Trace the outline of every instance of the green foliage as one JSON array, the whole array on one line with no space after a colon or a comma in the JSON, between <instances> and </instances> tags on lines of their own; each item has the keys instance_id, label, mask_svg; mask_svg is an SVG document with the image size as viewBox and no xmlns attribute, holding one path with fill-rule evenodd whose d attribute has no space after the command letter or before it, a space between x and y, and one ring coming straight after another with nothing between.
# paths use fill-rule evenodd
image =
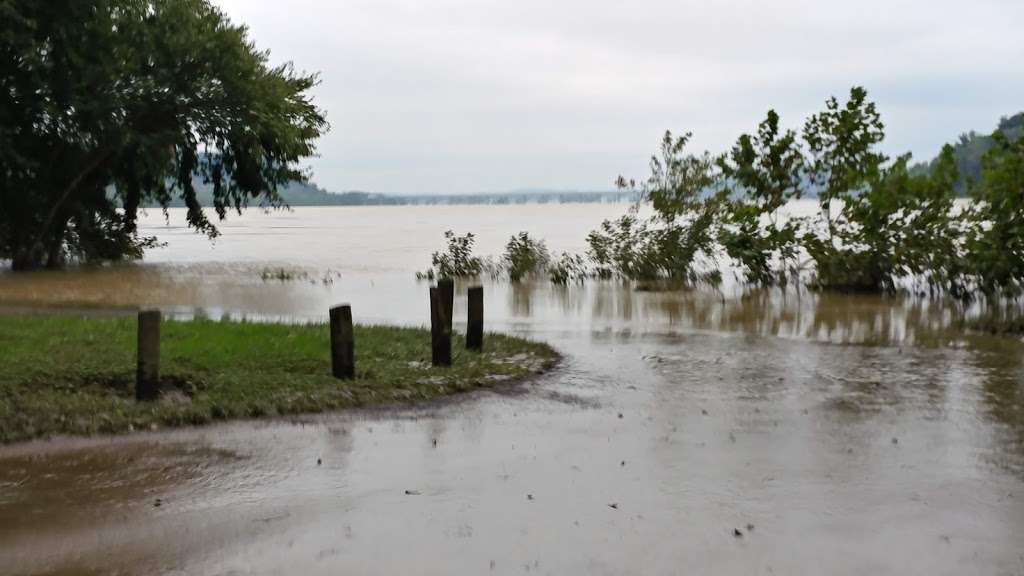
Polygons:
<instances>
[{"instance_id":1,"label":"green foliage","mask_svg":"<svg viewBox=\"0 0 1024 576\"><path fill-rule=\"evenodd\" d=\"M355 380L341 382L331 376L328 327L322 324L290 325L202 321L162 323L161 376L168 397L154 403L134 401L135 343L135 318L91 318L0 315L0 347L4 352L4 362L0 363L0 443L56 434L116 433L157 426L200 424L222 419L309 412L435 397L485 386L493 375L510 379L524 378L556 361L558 355L545 344L499 335L487 335L485 353L467 352L461 342L453 342L453 366L446 368L431 367L430 335L428 330L378 326L355 326L357 360Z\"/></svg>"},{"instance_id":2,"label":"green foliage","mask_svg":"<svg viewBox=\"0 0 1024 576\"><path fill-rule=\"evenodd\" d=\"M960 231L953 205L954 193L953 188L957 175L951 147L943 152L941 168L930 175L911 175L908 169L909 155L901 157L883 170L878 180L864 193L847 198L836 221L834 242L829 239L810 235L804 238L806 248L816 263L816 284L823 287L862 291L893 290L900 278L913 277L928 284L935 289L958 290L961 284L961 261L958 257Z\"/></svg>"},{"instance_id":3,"label":"green foliage","mask_svg":"<svg viewBox=\"0 0 1024 576\"><path fill-rule=\"evenodd\" d=\"M566 285L570 283L582 283L591 275L585 258L577 254L562 253L548 268L549 278L552 283L558 285Z\"/></svg>"},{"instance_id":4,"label":"green foliage","mask_svg":"<svg viewBox=\"0 0 1024 576\"><path fill-rule=\"evenodd\" d=\"M966 249L969 270L981 291L988 296L1019 296L1024 288L1024 137L1012 141L998 130L992 136L994 147L986 153L982 160L982 179L971 193L975 202L967 214L968 226Z\"/></svg>"},{"instance_id":5,"label":"green foliage","mask_svg":"<svg viewBox=\"0 0 1024 576\"><path fill-rule=\"evenodd\" d=\"M596 265L596 272L599 277L618 276L631 279L669 278L696 281L711 279L698 264L702 259L714 262L717 230L723 195L708 193L721 184L721 175L712 156L706 152L700 155L687 154L685 149L692 135L688 133L676 138L667 131L661 143L660 157L652 157L650 162L651 174L639 188L642 202L650 202L656 213L651 219L640 219L636 211L613 221L604 221L599 229L588 235L589 255ZM636 190L636 181L626 181L621 175L617 181L620 188Z\"/></svg>"},{"instance_id":6,"label":"green foliage","mask_svg":"<svg viewBox=\"0 0 1024 576\"><path fill-rule=\"evenodd\" d=\"M925 174L908 168L909 155L890 160L877 149L885 137L880 114L863 88L853 87L846 102L830 97L823 111L808 118L801 134L781 129L778 115L770 110L754 135L742 134L728 153L718 158L684 153L690 134L676 140L667 134L661 145L661 156L651 160L651 175L642 187L642 198L653 206L655 217L640 219L637 209L589 234L588 241L597 276L650 280L668 278L692 282L717 278L715 254L723 252L735 261L747 282L763 285L797 279L806 264L799 261L805 254L813 265L812 284L818 288L871 291L895 290L904 279L964 297L973 282L987 293L1018 294L1024 286L1024 182L1021 145L1005 134L1018 128L1006 120L992 140L999 144L985 158L977 205L964 215L953 205L958 174L956 150L948 146ZM791 219L780 215L781 207L811 190L819 196L820 212L816 219ZM620 186L636 187L620 178Z\"/></svg>"},{"instance_id":7,"label":"green foliage","mask_svg":"<svg viewBox=\"0 0 1024 576\"><path fill-rule=\"evenodd\" d=\"M550 261L550 255L543 240L533 240L527 232L521 232L517 235L512 236L506 246L505 253L502 261L512 282L517 282L526 277L544 272Z\"/></svg>"},{"instance_id":8,"label":"green foliage","mask_svg":"<svg viewBox=\"0 0 1024 576\"><path fill-rule=\"evenodd\" d=\"M806 164L808 177L817 190L822 209L821 216L831 239L835 232L831 207L833 200L846 201L867 189L877 179L887 158L875 148L884 140L884 126L875 104L867 100L867 91L861 87L853 87L846 103L842 106L834 96L826 100L826 110L810 117L804 124L803 136L811 157Z\"/></svg>"},{"instance_id":9,"label":"green foliage","mask_svg":"<svg viewBox=\"0 0 1024 576\"><path fill-rule=\"evenodd\" d=\"M960 176L956 182L955 189L958 195L965 196L969 194L970 190L982 181L983 159L986 153L996 146L994 137L990 135L984 135L971 131L960 135L953 147L955 161ZM1024 111L1015 115L1001 118L996 129L1011 143L1024 136ZM936 158L930 162L916 165L910 171L916 175L929 174L935 168L940 159Z\"/></svg>"},{"instance_id":10,"label":"green foliage","mask_svg":"<svg viewBox=\"0 0 1024 576\"><path fill-rule=\"evenodd\" d=\"M67 257L95 260L138 257L154 241L137 237L136 220L138 208L154 201L165 207L175 197L183 199L191 226L213 237L218 231L204 213L196 195L196 179L213 187L213 207L220 218L253 202L274 206L281 204L277 186L306 177L296 163L314 154L314 141L328 128L322 113L309 99L317 77L295 72L290 65L270 67L268 52L256 50L243 26L234 25L206 0L0 0L0 61L5 62L0 89L0 258L10 258L15 269L60 265Z\"/></svg>"},{"instance_id":11,"label":"green foliage","mask_svg":"<svg viewBox=\"0 0 1024 576\"><path fill-rule=\"evenodd\" d=\"M747 281L758 284L769 284L786 281L788 272L795 274L800 223L789 219L780 222L779 211L787 202L801 197L802 175L805 160L795 132L790 130L780 134L779 116L771 109L754 136L743 134L728 154L719 159L718 164L731 185L735 187L723 213L724 222L718 239L728 255L739 264Z\"/></svg>"},{"instance_id":12,"label":"green foliage","mask_svg":"<svg viewBox=\"0 0 1024 576\"><path fill-rule=\"evenodd\" d=\"M447 242L447 248L445 252L433 252L432 257L432 268L422 273L417 273L417 277L423 279L477 277L485 270L485 262L480 258L473 255L473 247L475 243L475 237L471 232L463 236L457 236L453 231L447 230L444 235Z\"/></svg>"},{"instance_id":13,"label":"green foliage","mask_svg":"<svg viewBox=\"0 0 1024 576\"><path fill-rule=\"evenodd\" d=\"M827 102L827 111L811 118L805 125L804 136L812 155L810 179L822 187L820 191L821 216L819 230L806 232L802 239L804 247L815 264L814 285L824 288L863 291L894 290L900 278L912 278L927 283L932 289L959 291L962 285L962 272L958 253L960 241L959 223L953 209L954 186L958 176L952 148L946 147L931 175L912 174L908 168L909 154L890 163L875 147L884 139L883 125L874 104L866 100L866 91L855 87L843 107L833 98ZM832 204L835 200L842 202L837 214Z\"/></svg>"}]
</instances>

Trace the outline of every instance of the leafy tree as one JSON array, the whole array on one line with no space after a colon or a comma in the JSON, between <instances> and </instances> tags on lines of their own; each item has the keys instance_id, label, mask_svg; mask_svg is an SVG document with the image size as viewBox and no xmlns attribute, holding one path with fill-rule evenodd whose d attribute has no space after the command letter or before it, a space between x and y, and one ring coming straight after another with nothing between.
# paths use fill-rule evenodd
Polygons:
<instances>
[{"instance_id":1,"label":"leafy tree","mask_svg":"<svg viewBox=\"0 0 1024 576\"><path fill-rule=\"evenodd\" d=\"M660 157L654 156L650 160L651 175L638 187L635 181L627 181L620 176L617 183L620 188L635 190L639 189L641 200L631 213L614 221L606 221L588 236L589 254L597 267L597 275L606 277L616 275L634 279L674 278L689 280L717 280L716 268L709 277L694 266L701 257L714 261L716 249L716 230L722 194L714 192L722 181L714 159L707 151L700 155L687 154L685 149L692 136L689 132L677 138L667 131L661 143ZM638 214L639 203L650 202L656 214L648 220L641 219Z\"/></svg>"},{"instance_id":2,"label":"leafy tree","mask_svg":"<svg viewBox=\"0 0 1024 576\"><path fill-rule=\"evenodd\" d=\"M1012 140L998 130L992 136L994 147L983 156L981 182L971 191L975 202L967 216L968 222L966 248L970 270L982 292L990 296L1019 296L1024 288L1024 138Z\"/></svg>"},{"instance_id":3,"label":"leafy tree","mask_svg":"<svg viewBox=\"0 0 1024 576\"><path fill-rule=\"evenodd\" d=\"M846 198L834 226L835 240L811 236L805 237L805 246L816 263L816 285L824 287L863 291L894 290L899 278L915 278L941 290L959 290L962 284L961 261L958 257L960 232L958 220L954 212L954 185L958 176L952 148L948 146L938 160L936 171L929 175L912 175L908 169L909 155L902 156L886 166L868 189Z\"/></svg>"},{"instance_id":4,"label":"leafy tree","mask_svg":"<svg viewBox=\"0 0 1024 576\"><path fill-rule=\"evenodd\" d=\"M887 158L875 149L884 140L884 126L875 104L867 100L867 91L861 87L853 87L846 103L841 105L834 96L826 100L826 110L809 118L804 125L803 136L810 154L807 170L811 183L817 190L821 207L821 216L830 240L835 236L835 226L833 221L832 204L836 200L845 201L866 189L872 182L876 181Z\"/></svg>"},{"instance_id":5,"label":"leafy tree","mask_svg":"<svg viewBox=\"0 0 1024 576\"><path fill-rule=\"evenodd\" d=\"M854 87L845 105L831 97L826 103L826 110L810 118L805 124L803 136L811 155L807 168L810 181L818 189L821 208L821 226L804 234L801 242L815 264L814 284L819 287L864 291L894 290L899 279L913 279L924 282L934 289L959 290L963 284L963 269L958 255L962 244L959 220L953 207L954 189L958 174L953 148L945 148L930 174L912 173L908 166L910 155L901 156L892 162L876 148L884 138L884 126L874 103L868 101L864 88Z\"/></svg>"},{"instance_id":6,"label":"leafy tree","mask_svg":"<svg viewBox=\"0 0 1024 576\"><path fill-rule=\"evenodd\" d=\"M778 113L769 109L766 119L760 124L756 135L741 135L729 153L719 159L718 164L733 190L724 212L724 223L719 238L728 255L739 263L748 281L760 284L771 284L778 280L785 282L788 270L795 269L799 249L798 238L800 221L790 219L780 222L779 211L789 201L800 198L802 194L802 173L804 158L795 131L780 132Z\"/></svg>"},{"instance_id":7,"label":"leafy tree","mask_svg":"<svg viewBox=\"0 0 1024 576\"><path fill-rule=\"evenodd\" d=\"M155 240L138 237L136 222L139 207L153 201L165 206L175 197L185 202L189 225L211 236L218 234L196 197L196 179L213 187L213 207L220 218L253 202L271 206L281 205L277 186L306 177L296 164L315 153L314 142L327 128L326 120L308 95L317 77L295 72L291 65L269 66L269 53L255 49L244 26L235 25L206 0L0 0L0 233L0 258L10 258L15 270L60 265L70 256L84 261L136 257Z\"/></svg>"}]
</instances>

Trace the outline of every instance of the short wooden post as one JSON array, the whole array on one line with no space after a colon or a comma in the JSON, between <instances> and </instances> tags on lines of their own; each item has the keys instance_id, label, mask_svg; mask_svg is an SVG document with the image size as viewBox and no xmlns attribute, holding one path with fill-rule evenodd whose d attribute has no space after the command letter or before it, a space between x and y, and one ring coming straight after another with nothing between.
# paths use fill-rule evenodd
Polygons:
<instances>
[{"instance_id":1,"label":"short wooden post","mask_svg":"<svg viewBox=\"0 0 1024 576\"><path fill-rule=\"evenodd\" d=\"M332 369L333 377L341 379L353 379L355 375L354 342L354 336L351 309L351 305L345 304L330 309L330 338Z\"/></svg>"},{"instance_id":2,"label":"short wooden post","mask_svg":"<svg viewBox=\"0 0 1024 576\"><path fill-rule=\"evenodd\" d=\"M484 313L483 290L483 286L477 286L468 288L468 314L466 338L466 348L470 350L482 351L483 347Z\"/></svg>"},{"instance_id":3,"label":"short wooden post","mask_svg":"<svg viewBox=\"0 0 1024 576\"><path fill-rule=\"evenodd\" d=\"M162 317L160 310L146 310L138 312L136 396L136 400L152 400L157 398L159 394L160 329Z\"/></svg>"},{"instance_id":4,"label":"short wooden post","mask_svg":"<svg viewBox=\"0 0 1024 576\"><path fill-rule=\"evenodd\" d=\"M450 320L445 317L445 309L441 289L433 287L430 290L432 365L437 366L451 366L451 337Z\"/></svg>"},{"instance_id":5,"label":"short wooden post","mask_svg":"<svg viewBox=\"0 0 1024 576\"><path fill-rule=\"evenodd\" d=\"M449 278L438 280L437 285L441 297L441 301L444 307L445 319L448 331L450 334L452 331L453 311L454 299L454 280Z\"/></svg>"}]
</instances>

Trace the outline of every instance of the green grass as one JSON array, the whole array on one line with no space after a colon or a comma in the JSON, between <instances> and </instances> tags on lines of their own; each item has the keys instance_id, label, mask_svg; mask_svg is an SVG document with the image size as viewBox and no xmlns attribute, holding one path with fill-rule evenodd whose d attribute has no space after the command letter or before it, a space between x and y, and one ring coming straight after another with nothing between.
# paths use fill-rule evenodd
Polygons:
<instances>
[{"instance_id":1,"label":"green grass","mask_svg":"<svg viewBox=\"0 0 1024 576\"><path fill-rule=\"evenodd\" d=\"M485 338L485 353L466 352L462 336L453 337L453 367L430 367L430 336L427 330L379 326L355 326L356 378L348 382L331 377L328 327L323 324L293 325L205 321L164 321L161 337L161 399L138 403L134 398L136 318L84 318L64 316L0 316L0 441L5 443L56 434L116 433L155 427L200 424L223 419L300 413L430 398L496 383L520 379L554 364L558 354L547 345L492 333Z\"/></svg>"}]
</instances>

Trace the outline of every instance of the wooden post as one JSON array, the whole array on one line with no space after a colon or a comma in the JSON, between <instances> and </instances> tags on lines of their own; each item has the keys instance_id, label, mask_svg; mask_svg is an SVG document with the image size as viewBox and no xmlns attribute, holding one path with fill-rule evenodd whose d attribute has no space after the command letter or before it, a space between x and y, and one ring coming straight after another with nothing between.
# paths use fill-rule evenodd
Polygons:
<instances>
[{"instance_id":1,"label":"wooden post","mask_svg":"<svg viewBox=\"0 0 1024 576\"><path fill-rule=\"evenodd\" d=\"M445 308L442 298L441 288L431 287L430 292L432 358L432 365L437 366L451 366L451 339L450 320L445 317Z\"/></svg>"},{"instance_id":2,"label":"wooden post","mask_svg":"<svg viewBox=\"0 0 1024 576\"><path fill-rule=\"evenodd\" d=\"M468 316L466 338L466 348L471 350L482 351L483 347L484 315L483 286L477 286L468 288Z\"/></svg>"},{"instance_id":3,"label":"wooden post","mask_svg":"<svg viewBox=\"0 0 1024 576\"><path fill-rule=\"evenodd\" d=\"M160 329L162 316L160 310L147 310L138 312L136 396L136 400L155 400L159 394Z\"/></svg>"},{"instance_id":4,"label":"wooden post","mask_svg":"<svg viewBox=\"0 0 1024 576\"><path fill-rule=\"evenodd\" d=\"M332 369L333 377L341 379L353 379L355 375L354 342L354 336L351 309L351 305L345 304L330 309L330 338Z\"/></svg>"},{"instance_id":5,"label":"wooden post","mask_svg":"<svg viewBox=\"0 0 1024 576\"><path fill-rule=\"evenodd\" d=\"M448 332L452 332L453 311L454 299L454 280L449 278L438 280L437 285L441 298L441 301L444 307L445 319Z\"/></svg>"}]
</instances>

